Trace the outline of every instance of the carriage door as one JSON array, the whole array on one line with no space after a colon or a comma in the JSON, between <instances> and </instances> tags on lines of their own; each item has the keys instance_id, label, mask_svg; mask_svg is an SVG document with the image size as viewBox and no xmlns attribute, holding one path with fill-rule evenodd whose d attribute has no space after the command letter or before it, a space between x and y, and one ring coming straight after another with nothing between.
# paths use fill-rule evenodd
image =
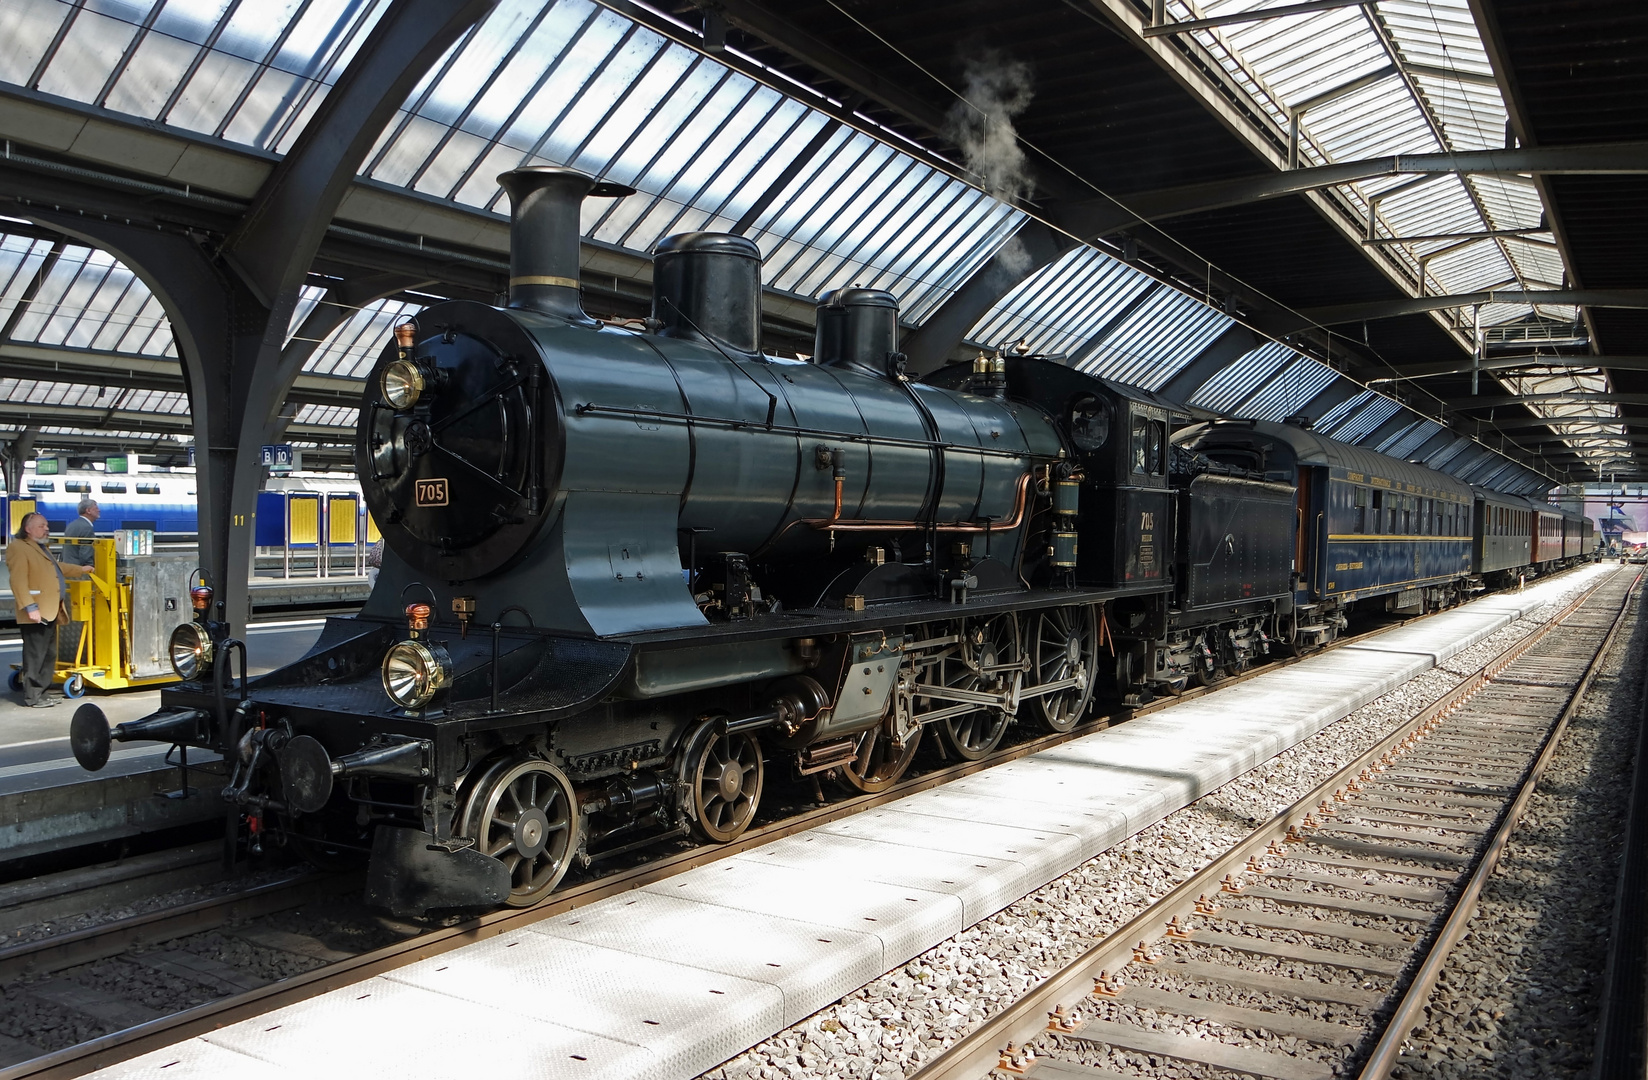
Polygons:
<instances>
[{"instance_id":1,"label":"carriage door","mask_svg":"<svg viewBox=\"0 0 1648 1080\"><path fill-rule=\"evenodd\" d=\"M1295 529L1295 548L1293 564L1295 591L1307 581L1306 574L1307 570L1306 545L1312 519L1310 508L1311 503L1308 479L1308 471L1301 468L1296 493L1297 503Z\"/></svg>"},{"instance_id":2,"label":"carriage door","mask_svg":"<svg viewBox=\"0 0 1648 1080\"><path fill-rule=\"evenodd\" d=\"M1327 530L1327 484L1325 467L1302 467L1298 469L1295 554L1296 591L1305 594L1297 598L1303 603L1320 598L1325 592L1324 564Z\"/></svg>"}]
</instances>

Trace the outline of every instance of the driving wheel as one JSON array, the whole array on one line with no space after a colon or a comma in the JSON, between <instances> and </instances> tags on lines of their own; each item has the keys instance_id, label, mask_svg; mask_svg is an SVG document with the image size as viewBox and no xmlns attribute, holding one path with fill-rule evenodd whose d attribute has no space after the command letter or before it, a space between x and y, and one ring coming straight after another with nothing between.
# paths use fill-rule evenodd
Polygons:
<instances>
[{"instance_id":1,"label":"driving wheel","mask_svg":"<svg viewBox=\"0 0 1648 1080\"><path fill-rule=\"evenodd\" d=\"M887 732L885 722L858 735L855 757L841 766L838 774L841 782L851 790L864 793L878 793L889 787L904 775L913 759L921 740L923 728L915 725L906 734L902 745L897 744Z\"/></svg>"},{"instance_id":2,"label":"driving wheel","mask_svg":"<svg viewBox=\"0 0 1648 1080\"><path fill-rule=\"evenodd\" d=\"M1014 615L1007 614L988 619L970 620L963 624L962 640L943 654L939 661L925 669L924 676L929 685L980 693L1001 693L1009 688L1013 672L1019 670L1020 651L1018 622ZM982 759L998 745L1013 714L1002 708L985 706L935 722L939 741L947 753L968 761Z\"/></svg>"},{"instance_id":3,"label":"driving wheel","mask_svg":"<svg viewBox=\"0 0 1648 1080\"><path fill-rule=\"evenodd\" d=\"M703 725L691 742L683 763L683 775L690 802L688 809L696 832L705 839L721 843L730 842L742 834L753 820L761 797L764 779L764 766L759 745L752 732L721 733L712 721Z\"/></svg>"},{"instance_id":4,"label":"driving wheel","mask_svg":"<svg viewBox=\"0 0 1648 1080\"><path fill-rule=\"evenodd\" d=\"M1049 732L1062 733L1074 727L1084 713L1093 693L1094 666L1097 649L1097 628L1092 606L1080 605L1042 610L1031 617L1030 627L1032 687L1077 678L1083 681L1078 685L1034 698L1033 715L1038 725Z\"/></svg>"},{"instance_id":5,"label":"driving wheel","mask_svg":"<svg viewBox=\"0 0 1648 1080\"><path fill-rule=\"evenodd\" d=\"M558 768L539 759L505 760L492 766L472 788L465 809L463 834L474 838L477 850L504 863L511 876L510 906L530 906L547 896L564 877L577 844L580 822L575 793L569 780Z\"/></svg>"}]
</instances>

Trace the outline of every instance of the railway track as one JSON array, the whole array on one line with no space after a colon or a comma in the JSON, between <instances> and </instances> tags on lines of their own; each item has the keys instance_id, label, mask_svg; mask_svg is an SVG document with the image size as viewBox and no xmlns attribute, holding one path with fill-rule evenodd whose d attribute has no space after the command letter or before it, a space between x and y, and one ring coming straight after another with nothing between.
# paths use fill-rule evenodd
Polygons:
<instances>
[{"instance_id":1,"label":"railway track","mask_svg":"<svg viewBox=\"0 0 1648 1080\"><path fill-rule=\"evenodd\" d=\"M1063 1080L1105 1080L1160 1075L1160 1065L1203 1077L1234 1073L1285 1080L1319 1080L1350 1075L1369 1080L1389 1076L1528 801L1623 623L1642 573L1621 569L1535 633L1524 638L1150 908L924 1066L916 1080L1018 1076Z\"/></svg>"},{"instance_id":2,"label":"railway track","mask_svg":"<svg viewBox=\"0 0 1648 1080\"><path fill-rule=\"evenodd\" d=\"M1094 718L1067 733L1029 738L979 761L947 764L905 779L882 793L845 798L755 826L734 843L679 851L562 888L550 900L531 909L498 911L457 925L412 933L394 927L396 941L356 953L323 938L286 929L261 930L259 924L307 905L338 900L358 891L359 879L351 875L300 873L250 889L0 950L0 987L93 963L159 952L160 970L215 990L223 996L167 1014L144 1017L141 1010L110 1009L110 1015L132 1020L115 1031L0 1070L0 1080L78 1075L187 1037L546 918L911 795L1095 732L1110 724L1147 714L1301 661L1287 657L1205 687ZM322 963L277 980L239 977L215 963L189 969L182 950L160 946L224 928L262 948L288 951ZM1417 620L1412 618L1339 639L1328 649L1345 647ZM153 957L138 962L156 967Z\"/></svg>"}]
</instances>

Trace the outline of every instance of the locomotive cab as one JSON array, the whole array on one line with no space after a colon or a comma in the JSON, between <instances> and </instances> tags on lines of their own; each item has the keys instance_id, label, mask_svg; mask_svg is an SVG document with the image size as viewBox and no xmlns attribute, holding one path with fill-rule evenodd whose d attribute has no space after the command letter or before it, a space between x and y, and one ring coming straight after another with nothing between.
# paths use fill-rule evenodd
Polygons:
<instances>
[{"instance_id":1,"label":"locomotive cab","mask_svg":"<svg viewBox=\"0 0 1648 1080\"><path fill-rule=\"evenodd\" d=\"M1075 527L1074 581L1079 585L1127 590L1156 590L1170 574L1173 521L1169 478L1170 442L1174 423L1185 417L1167 400L1075 370L1051 358L1009 355L950 365L925 378L928 383L1034 403L1053 419L1070 450L1064 473L1079 484L1079 515ZM999 374L986 366L994 364L1002 365Z\"/></svg>"}]
</instances>

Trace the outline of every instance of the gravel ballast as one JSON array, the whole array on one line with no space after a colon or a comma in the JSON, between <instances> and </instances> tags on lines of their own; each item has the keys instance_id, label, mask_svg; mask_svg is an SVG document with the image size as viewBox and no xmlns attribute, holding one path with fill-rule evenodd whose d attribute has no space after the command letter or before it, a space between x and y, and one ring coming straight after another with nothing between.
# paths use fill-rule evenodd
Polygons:
<instances>
[{"instance_id":1,"label":"gravel ballast","mask_svg":"<svg viewBox=\"0 0 1648 1080\"><path fill-rule=\"evenodd\" d=\"M1421 1022L1411 1036L1393 1076L1410 1080L1494 1077L1589 1078L1593 1049L1643 692L1644 651L1648 629L1640 620L1640 593L1581 709L1572 720L1495 872L1489 879L1467 933L1448 958Z\"/></svg>"},{"instance_id":2,"label":"gravel ballast","mask_svg":"<svg viewBox=\"0 0 1648 1080\"><path fill-rule=\"evenodd\" d=\"M1583 586L1577 581L1536 615L1523 619L1326 728L1258 768L1238 778L834 1004L703 1075L702 1080L794 1080L813 1077L904 1077L1131 918L1354 758L1566 604ZM1195 1076L1205 1071L1161 1060L1165 1075Z\"/></svg>"}]
</instances>

